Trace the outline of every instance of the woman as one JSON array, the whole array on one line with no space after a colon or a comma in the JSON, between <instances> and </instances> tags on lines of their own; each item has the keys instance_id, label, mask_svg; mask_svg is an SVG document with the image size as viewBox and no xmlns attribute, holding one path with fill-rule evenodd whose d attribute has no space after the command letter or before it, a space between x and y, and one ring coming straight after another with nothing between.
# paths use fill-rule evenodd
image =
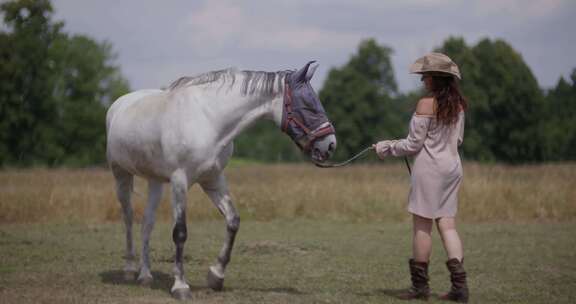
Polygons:
<instances>
[{"instance_id":1,"label":"woman","mask_svg":"<svg viewBox=\"0 0 576 304\"><path fill-rule=\"evenodd\" d=\"M373 145L380 159L390 155L399 156L415 155L411 179L408 210L413 216L413 257L409 262L412 286L407 293L400 296L405 299L428 299L430 292L428 282L428 265L431 252L431 232L435 221L448 257L447 266L451 274L452 289L442 299L462 302L468 302L468 291L463 263L463 253L461 241L456 230L455 217L457 210L457 196L462 177L462 167L457 148L462 143L464 126L464 112L467 106L466 100L459 91L458 81L461 77L458 67L448 56L438 53L431 53L415 61L410 68L411 73L421 74L426 90L429 94L418 102L415 113L412 117L407 138L399 140L385 140Z\"/></svg>"}]
</instances>

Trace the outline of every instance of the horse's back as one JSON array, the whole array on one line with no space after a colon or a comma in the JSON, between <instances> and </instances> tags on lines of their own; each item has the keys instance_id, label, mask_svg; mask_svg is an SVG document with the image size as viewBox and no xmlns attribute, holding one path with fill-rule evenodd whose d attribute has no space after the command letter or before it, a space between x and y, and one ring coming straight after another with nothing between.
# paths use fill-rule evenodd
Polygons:
<instances>
[{"instance_id":1,"label":"horse's back","mask_svg":"<svg viewBox=\"0 0 576 304\"><path fill-rule=\"evenodd\" d=\"M109 129L111 124L112 120L116 113L120 112L146 97L156 95L163 94L164 91L156 89L147 89L145 90L140 90L129 93L122 96L117 99L109 108L107 112L106 121L107 130Z\"/></svg>"}]
</instances>

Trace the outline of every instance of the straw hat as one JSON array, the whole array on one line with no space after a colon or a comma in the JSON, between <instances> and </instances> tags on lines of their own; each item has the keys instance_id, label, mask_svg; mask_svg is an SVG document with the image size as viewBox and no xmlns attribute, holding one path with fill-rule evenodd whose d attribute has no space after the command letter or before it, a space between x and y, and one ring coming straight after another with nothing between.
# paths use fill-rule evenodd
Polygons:
<instances>
[{"instance_id":1,"label":"straw hat","mask_svg":"<svg viewBox=\"0 0 576 304\"><path fill-rule=\"evenodd\" d=\"M441 53L430 53L416 60L410 67L410 73L416 73L420 74L427 73L436 74L439 76L449 76L445 74L448 74L455 76L459 79L461 79L460 71L457 65L447 56Z\"/></svg>"}]
</instances>

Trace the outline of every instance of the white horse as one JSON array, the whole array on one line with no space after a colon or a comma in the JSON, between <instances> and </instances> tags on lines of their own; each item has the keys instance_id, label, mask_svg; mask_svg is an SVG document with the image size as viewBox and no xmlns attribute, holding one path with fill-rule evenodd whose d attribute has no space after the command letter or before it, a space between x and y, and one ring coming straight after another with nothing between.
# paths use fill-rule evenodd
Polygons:
<instances>
[{"instance_id":1,"label":"white horse","mask_svg":"<svg viewBox=\"0 0 576 304\"><path fill-rule=\"evenodd\" d=\"M107 153L108 161L116 182L117 197L121 204L126 231L125 277L133 279L138 271L133 243L132 230L133 214L130 202L134 175L148 179L148 199L142 227L142 251L138 279L143 284L150 284L153 280L150 269L149 241L162 191L163 183L171 183L173 216L174 223L172 236L176 247L174 274L175 280L171 290L172 295L180 300L191 297L190 289L185 279L183 268L183 250L187 235L185 210L187 190L197 182L225 218L227 231L226 239L215 264L209 268L207 280L209 287L215 290L222 290L225 271L239 226L239 216L230 198L223 171L233 151L233 139L251 124L261 118L272 119L306 153L310 155L314 162L322 162L330 158L336 146L335 131L327 118L321 103L309 82L317 66L310 68L310 62L298 71L265 72L226 70L211 72L194 77L184 77L177 80L167 90L143 90L127 94L117 99L107 112Z\"/></svg>"}]
</instances>

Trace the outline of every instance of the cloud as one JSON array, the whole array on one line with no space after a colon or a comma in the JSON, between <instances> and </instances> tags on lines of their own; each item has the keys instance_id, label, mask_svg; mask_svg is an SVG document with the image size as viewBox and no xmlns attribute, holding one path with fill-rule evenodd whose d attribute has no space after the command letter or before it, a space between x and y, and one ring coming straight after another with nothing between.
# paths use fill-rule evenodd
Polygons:
<instances>
[{"instance_id":1,"label":"cloud","mask_svg":"<svg viewBox=\"0 0 576 304\"><path fill-rule=\"evenodd\" d=\"M221 0L207 1L199 11L192 12L187 19L186 24L191 27L192 42L203 47L213 45L220 46L232 40L247 27L247 21L241 7L235 5Z\"/></svg>"},{"instance_id":2,"label":"cloud","mask_svg":"<svg viewBox=\"0 0 576 304\"><path fill-rule=\"evenodd\" d=\"M222 0L206 1L198 11L194 11L188 16L186 24L190 27L191 43L197 46L201 46L204 52L210 53L216 51L222 51L226 48L235 47L250 50L308 51L326 49L343 49L353 47L362 39L362 34L353 32L333 31L313 26L297 24L298 18L292 19L283 17L279 14L261 14L251 15L247 13L247 6L242 7L231 1Z\"/></svg>"},{"instance_id":3,"label":"cloud","mask_svg":"<svg viewBox=\"0 0 576 304\"><path fill-rule=\"evenodd\" d=\"M527 19L545 17L551 15L559 10L568 1L564 0L484 0L475 2L475 6L479 11L480 13L490 15L506 15L512 18L518 19L520 21Z\"/></svg>"},{"instance_id":4,"label":"cloud","mask_svg":"<svg viewBox=\"0 0 576 304\"><path fill-rule=\"evenodd\" d=\"M201 0L197 1L181 0L161 2L155 0L123 1L105 0L97 1L53 0L56 18L65 20L67 32L87 34L100 40L106 39L113 43L123 70L135 88L154 87L165 85L177 77L232 66L248 69L272 70L297 67L310 58L322 63L314 79L317 89L330 68L345 64L362 39L371 37L395 50L392 58L400 89L406 91L419 85L418 80L406 72L409 64L416 58L438 46L449 36L462 36L471 46L481 38L504 39L523 55L543 86L554 86L560 74L569 75L574 65L573 54L576 50L576 36L567 34L568 30L576 26L576 0L423 0L276 0L272 1L250 0Z\"/></svg>"}]
</instances>

